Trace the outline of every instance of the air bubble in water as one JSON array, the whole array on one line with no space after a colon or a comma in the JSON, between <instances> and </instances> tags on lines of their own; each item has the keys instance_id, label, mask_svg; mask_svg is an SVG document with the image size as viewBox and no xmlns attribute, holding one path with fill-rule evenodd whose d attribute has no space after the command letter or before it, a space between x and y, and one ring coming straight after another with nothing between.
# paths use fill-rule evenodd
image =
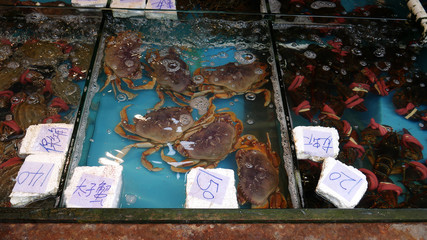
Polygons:
<instances>
[{"instance_id":1,"label":"air bubble in water","mask_svg":"<svg viewBox=\"0 0 427 240\"><path fill-rule=\"evenodd\" d=\"M247 162L244 164L246 168L253 168L253 165L250 163Z\"/></svg>"},{"instance_id":2,"label":"air bubble in water","mask_svg":"<svg viewBox=\"0 0 427 240\"><path fill-rule=\"evenodd\" d=\"M117 100L120 102L126 101L127 99L127 98L126 94L121 93L117 95Z\"/></svg>"},{"instance_id":3,"label":"air bubble in water","mask_svg":"<svg viewBox=\"0 0 427 240\"><path fill-rule=\"evenodd\" d=\"M255 55L248 51L237 51L236 53L235 51L234 57L237 61L238 62L242 64L249 64L253 63L256 59Z\"/></svg>"},{"instance_id":4,"label":"air bubble in water","mask_svg":"<svg viewBox=\"0 0 427 240\"><path fill-rule=\"evenodd\" d=\"M126 60L124 63L128 68L129 66L129 68L134 66L134 61L130 59Z\"/></svg>"},{"instance_id":5,"label":"air bubble in water","mask_svg":"<svg viewBox=\"0 0 427 240\"><path fill-rule=\"evenodd\" d=\"M112 133L111 129L107 129L107 134L111 134Z\"/></svg>"},{"instance_id":6,"label":"air bubble in water","mask_svg":"<svg viewBox=\"0 0 427 240\"><path fill-rule=\"evenodd\" d=\"M329 8L335 8L336 6L337 5L333 2L325 1L317 1L313 2L310 6L312 9Z\"/></svg>"},{"instance_id":7,"label":"air bubble in water","mask_svg":"<svg viewBox=\"0 0 427 240\"><path fill-rule=\"evenodd\" d=\"M254 124L254 120L252 119L248 119L247 118L246 123L250 125Z\"/></svg>"},{"instance_id":8,"label":"air bubble in water","mask_svg":"<svg viewBox=\"0 0 427 240\"><path fill-rule=\"evenodd\" d=\"M246 95L245 93L245 98L250 101L254 101L256 98L256 94L254 93L247 93Z\"/></svg>"},{"instance_id":9,"label":"air bubble in water","mask_svg":"<svg viewBox=\"0 0 427 240\"><path fill-rule=\"evenodd\" d=\"M384 57L386 52L384 47L380 47L374 51L374 55L377 57Z\"/></svg>"},{"instance_id":10,"label":"air bubble in water","mask_svg":"<svg viewBox=\"0 0 427 240\"><path fill-rule=\"evenodd\" d=\"M304 56L307 58L311 59L315 59L317 56L315 52L308 50L304 52Z\"/></svg>"},{"instance_id":11,"label":"air bubble in water","mask_svg":"<svg viewBox=\"0 0 427 240\"><path fill-rule=\"evenodd\" d=\"M196 75L194 76L193 77L193 81L194 83L199 84L203 82L204 80L203 76L201 75Z\"/></svg>"},{"instance_id":12,"label":"air bubble in water","mask_svg":"<svg viewBox=\"0 0 427 240\"><path fill-rule=\"evenodd\" d=\"M166 70L166 71L171 72L175 72L179 70L180 68L180 64L177 60L165 59L160 63L165 66Z\"/></svg>"},{"instance_id":13,"label":"air bubble in water","mask_svg":"<svg viewBox=\"0 0 427 240\"><path fill-rule=\"evenodd\" d=\"M361 50L357 48L352 48L354 49L351 49L352 54L356 55L357 56L361 56L362 55L362 51Z\"/></svg>"},{"instance_id":14,"label":"air bubble in water","mask_svg":"<svg viewBox=\"0 0 427 240\"><path fill-rule=\"evenodd\" d=\"M127 205L130 205L135 203L137 199L137 197L135 195L131 194L125 194L125 197Z\"/></svg>"},{"instance_id":15,"label":"air bubble in water","mask_svg":"<svg viewBox=\"0 0 427 240\"><path fill-rule=\"evenodd\" d=\"M258 69L255 69L255 74L260 75L264 73L264 70L260 68L256 68Z\"/></svg>"},{"instance_id":16,"label":"air bubble in water","mask_svg":"<svg viewBox=\"0 0 427 240\"><path fill-rule=\"evenodd\" d=\"M365 61L360 61L359 64L364 67L367 66L367 62Z\"/></svg>"},{"instance_id":17,"label":"air bubble in water","mask_svg":"<svg viewBox=\"0 0 427 240\"><path fill-rule=\"evenodd\" d=\"M329 71L330 69L330 67L326 65L323 65L322 68L324 71Z\"/></svg>"}]
</instances>

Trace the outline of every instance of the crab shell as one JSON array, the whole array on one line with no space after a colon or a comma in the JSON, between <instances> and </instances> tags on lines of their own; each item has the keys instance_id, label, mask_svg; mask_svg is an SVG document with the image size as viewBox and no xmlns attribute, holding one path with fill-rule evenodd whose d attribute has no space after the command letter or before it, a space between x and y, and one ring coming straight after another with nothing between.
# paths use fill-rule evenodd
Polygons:
<instances>
[{"instance_id":1,"label":"crab shell","mask_svg":"<svg viewBox=\"0 0 427 240\"><path fill-rule=\"evenodd\" d=\"M116 36L111 36L107 41L106 45L104 62L105 66L111 69L115 75L119 78L138 79L142 77L142 71L141 73L142 66L140 60L140 47L142 43L142 39L141 33L137 32L125 31L126 32L121 32Z\"/></svg>"},{"instance_id":2,"label":"crab shell","mask_svg":"<svg viewBox=\"0 0 427 240\"><path fill-rule=\"evenodd\" d=\"M237 169L239 178L238 189L238 198L241 203L249 202L254 205L264 205L268 202L269 198L278 188L279 181L278 166L279 158L277 154L270 149L270 147L257 141L253 141L250 147L238 150L236 154Z\"/></svg>"},{"instance_id":3,"label":"crab shell","mask_svg":"<svg viewBox=\"0 0 427 240\"><path fill-rule=\"evenodd\" d=\"M162 108L148 113L144 116L136 115L133 120L135 125L135 134L136 134L142 137L147 138L160 143L164 143L176 140L178 138L188 129L194 124L194 120L191 114L192 112L191 107L169 107L167 108Z\"/></svg>"},{"instance_id":4,"label":"crab shell","mask_svg":"<svg viewBox=\"0 0 427 240\"><path fill-rule=\"evenodd\" d=\"M258 62L254 62L246 65L234 63L229 63L225 65L216 67L208 67L200 68L195 71L194 75L202 75L204 78L204 84L219 86L223 87L232 91L240 93L245 92L252 89L256 89L266 83L266 81L263 81L267 75L266 68L267 70L267 64Z\"/></svg>"},{"instance_id":5,"label":"crab shell","mask_svg":"<svg viewBox=\"0 0 427 240\"><path fill-rule=\"evenodd\" d=\"M217 113L214 121L206 126L186 137L177 143L175 147L180 154L191 159L197 159L212 162L218 162L225 158L229 153L233 151L242 130L242 126L241 122L237 120L233 120L229 113Z\"/></svg>"},{"instance_id":6,"label":"crab shell","mask_svg":"<svg viewBox=\"0 0 427 240\"><path fill-rule=\"evenodd\" d=\"M25 43L17 49L16 53L17 59L21 59L24 66L38 65L43 66L47 65L48 66L54 66L68 57L67 54L64 54L61 49L56 43L44 41L35 41L30 40Z\"/></svg>"},{"instance_id":7,"label":"crab shell","mask_svg":"<svg viewBox=\"0 0 427 240\"><path fill-rule=\"evenodd\" d=\"M170 90L174 92L182 93L188 90L193 83L188 68L187 64L180 58L178 54L174 48L169 48L164 56L164 50L151 53L147 54L146 59L152 69L150 73L151 77L157 81L158 85L164 90Z\"/></svg>"},{"instance_id":8,"label":"crab shell","mask_svg":"<svg viewBox=\"0 0 427 240\"><path fill-rule=\"evenodd\" d=\"M25 101L18 104L14 106L12 111L14 119L21 129L27 129L31 125L41 123L44 119L48 117L47 105L43 101L45 100L40 96L36 94L27 97Z\"/></svg>"}]
</instances>

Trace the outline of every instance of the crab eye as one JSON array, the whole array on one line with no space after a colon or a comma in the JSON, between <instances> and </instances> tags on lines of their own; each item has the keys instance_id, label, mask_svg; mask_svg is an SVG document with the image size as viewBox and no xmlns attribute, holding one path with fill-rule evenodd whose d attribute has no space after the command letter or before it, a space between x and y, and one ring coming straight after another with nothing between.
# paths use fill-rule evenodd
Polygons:
<instances>
[{"instance_id":1,"label":"crab eye","mask_svg":"<svg viewBox=\"0 0 427 240\"><path fill-rule=\"evenodd\" d=\"M28 104L35 104L40 102L39 99L40 98L36 95L32 95L28 96L28 97L26 101Z\"/></svg>"},{"instance_id":2,"label":"crab eye","mask_svg":"<svg viewBox=\"0 0 427 240\"><path fill-rule=\"evenodd\" d=\"M17 96L13 96L11 99L11 103L14 104L16 104L22 101L22 98Z\"/></svg>"}]
</instances>

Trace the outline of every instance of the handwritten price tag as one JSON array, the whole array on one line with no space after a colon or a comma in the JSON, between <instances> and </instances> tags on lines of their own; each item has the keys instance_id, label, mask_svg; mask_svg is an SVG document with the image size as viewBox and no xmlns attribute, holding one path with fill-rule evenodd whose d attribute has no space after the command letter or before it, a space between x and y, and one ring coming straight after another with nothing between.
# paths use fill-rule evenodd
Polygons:
<instances>
[{"instance_id":1,"label":"handwritten price tag","mask_svg":"<svg viewBox=\"0 0 427 240\"><path fill-rule=\"evenodd\" d=\"M151 4L151 8L154 9L174 10L176 9L175 2L176 1L170 0L149 0L149 1Z\"/></svg>"},{"instance_id":2,"label":"handwritten price tag","mask_svg":"<svg viewBox=\"0 0 427 240\"><path fill-rule=\"evenodd\" d=\"M102 208L105 200L108 197L109 191L114 180L110 178L106 178L94 175L88 174L83 174L80 179L78 184L74 190L71 198L70 203L78 206L92 208Z\"/></svg>"},{"instance_id":3,"label":"handwritten price tag","mask_svg":"<svg viewBox=\"0 0 427 240\"><path fill-rule=\"evenodd\" d=\"M51 174L54 167L54 163L48 163L29 161L25 161L21 167L19 171L16 179L16 183L12 191L15 192L41 193L45 193L50 178L52 174Z\"/></svg>"},{"instance_id":4,"label":"handwritten price tag","mask_svg":"<svg viewBox=\"0 0 427 240\"><path fill-rule=\"evenodd\" d=\"M349 201L351 201L359 189L362 185L362 178L357 175L344 165L339 164L335 164L335 165L332 169L327 175L326 179L323 183Z\"/></svg>"},{"instance_id":5,"label":"handwritten price tag","mask_svg":"<svg viewBox=\"0 0 427 240\"><path fill-rule=\"evenodd\" d=\"M333 141L332 134L331 132L321 131L317 131L313 129L306 129L303 131L304 145L304 152L305 152L313 156L325 157L333 155Z\"/></svg>"},{"instance_id":6,"label":"handwritten price tag","mask_svg":"<svg viewBox=\"0 0 427 240\"><path fill-rule=\"evenodd\" d=\"M219 174L215 173L205 170L199 169L196 175L195 180L192 185L190 191L188 195L220 205L224 199L228 185L229 181L229 177Z\"/></svg>"},{"instance_id":7,"label":"handwritten price tag","mask_svg":"<svg viewBox=\"0 0 427 240\"><path fill-rule=\"evenodd\" d=\"M324 160L320 179L316 188L316 192L339 208L354 208L363 196L367 189L368 184L367 183L366 177L363 173L351 166L349 166L335 159L329 157Z\"/></svg>"},{"instance_id":8,"label":"handwritten price tag","mask_svg":"<svg viewBox=\"0 0 427 240\"><path fill-rule=\"evenodd\" d=\"M33 146L32 151L40 152L53 153L65 153L68 149L69 142L72 132L72 126L67 127L66 125L62 125L57 127L50 125L40 125L41 127L39 133Z\"/></svg>"}]
</instances>

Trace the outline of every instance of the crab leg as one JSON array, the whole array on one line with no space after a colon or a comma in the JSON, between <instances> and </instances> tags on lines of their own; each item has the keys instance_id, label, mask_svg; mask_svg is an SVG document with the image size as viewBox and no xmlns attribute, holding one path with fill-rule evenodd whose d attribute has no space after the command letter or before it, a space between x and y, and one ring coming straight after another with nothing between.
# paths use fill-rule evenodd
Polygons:
<instances>
[{"instance_id":1,"label":"crab leg","mask_svg":"<svg viewBox=\"0 0 427 240\"><path fill-rule=\"evenodd\" d=\"M122 123L118 123L115 128L114 131L122 137L132 140L139 141L147 141L147 139L138 136L130 135L126 134L126 133L123 129ZM131 125L130 125L130 126L134 127Z\"/></svg>"},{"instance_id":2,"label":"crab leg","mask_svg":"<svg viewBox=\"0 0 427 240\"><path fill-rule=\"evenodd\" d=\"M175 94L170 91L166 91L166 94L169 95L172 100L173 101L177 104L184 107L187 106L186 104L179 102Z\"/></svg>"},{"instance_id":3,"label":"crab leg","mask_svg":"<svg viewBox=\"0 0 427 240\"><path fill-rule=\"evenodd\" d=\"M154 109L159 109L162 105L163 107L163 105L165 101L164 94L160 89L160 87L158 87L157 86L156 91L160 100L153 108Z\"/></svg>"},{"instance_id":4,"label":"crab leg","mask_svg":"<svg viewBox=\"0 0 427 240\"><path fill-rule=\"evenodd\" d=\"M161 154L161 156L162 160L166 162L170 165L171 165L171 170L175 172L185 173L189 171L189 169L185 169L181 167L186 167L193 166L199 162L198 160L187 160L187 159L180 162L176 161L174 158L164 155L164 151L162 149Z\"/></svg>"},{"instance_id":5,"label":"crab leg","mask_svg":"<svg viewBox=\"0 0 427 240\"><path fill-rule=\"evenodd\" d=\"M157 145L143 152L141 158L141 162L142 164L147 170L151 171L155 171L155 172L163 170L163 168L153 167L152 163L147 160L146 157L158 151L162 146L163 145Z\"/></svg>"},{"instance_id":6,"label":"crab leg","mask_svg":"<svg viewBox=\"0 0 427 240\"><path fill-rule=\"evenodd\" d=\"M127 78L124 78L122 79L130 89L137 90L142 90L153 89L156 83L156 82L155 78L154 78L146 84L138 86L135 86L132 80Z\"/></svg>"},{"instance_id":7,"label":"crab leg","mask_svg":"<svg viewBox=\"0 0 427 240\"><path fill-rule=\"evenodd\" d=\"M129 100L130 100L136 97L137 95L138 94L134 94L126 90L125 90L121 87L120 80L121 79L117 78L115 80L116 86L119 92L126 94Z\"/></svg>"},{"instance_id":8,"label":"crab leg","mask_svg":"<svg viewBox=\"0 0 427 240\"><path fill-rule=\"evenodd\" d=\"M105 71L107 74L107 80L105 80L104 86L98 91L101 92L109 85L110 85L111 81L112 79L113 81L114 76L111 75L111 72L110 74L106 72L108 71L106 69Z\"/></svg>"},{"instance_id":9,"label":"crab leg","mask_svg":"<svg viewBox=\"0 0 427 240\"><path fill-rule=\"evenodd\" d=\"M141 142L143 143L139 143L131 144L126 146L121 150L119 152L116 156L116 157L121 158L123 158L133 147L138 148L152 148L154 145L152 143L146 142Z\"/></svg>"}]
</instances>

